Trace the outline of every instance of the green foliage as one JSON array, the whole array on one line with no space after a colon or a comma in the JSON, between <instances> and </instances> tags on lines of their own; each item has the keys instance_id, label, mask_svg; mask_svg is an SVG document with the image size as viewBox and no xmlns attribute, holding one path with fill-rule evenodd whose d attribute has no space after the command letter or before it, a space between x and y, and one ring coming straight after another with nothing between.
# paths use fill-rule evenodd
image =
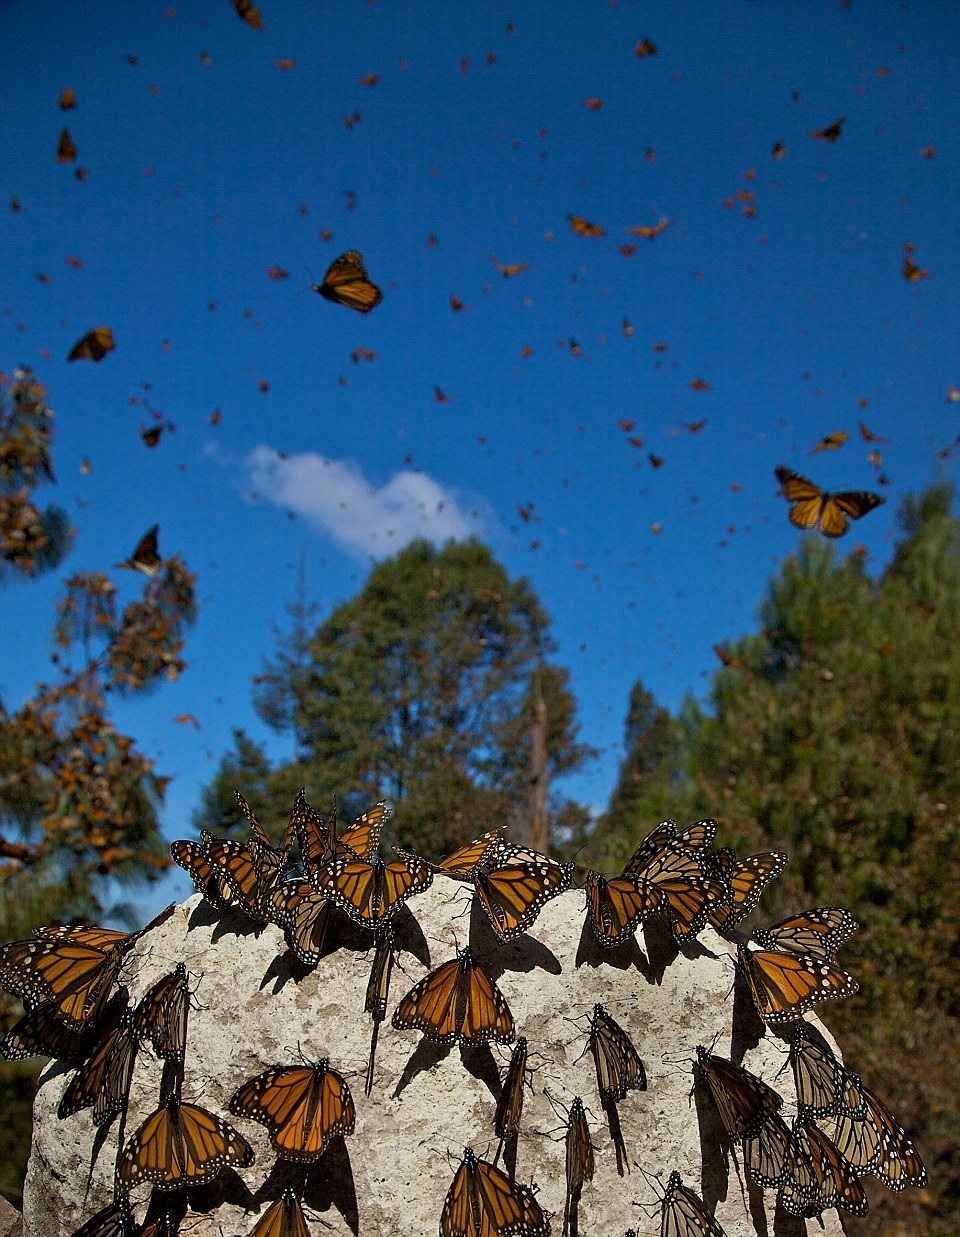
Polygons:
<instances>
[{"instance_id":1,"label":"green foliage","mask_svg":"<svg viewBox=\"0 0 960 1237\"><path fill-rule=\"evenodd\" d=\"M213 831L235 786L246 794L248 782L236 780L248 764L255 779L263 777L272 802L289 803L302 784L318 799L340 797L340 816L347 817L385 796L395 803L397 837L426 854L439 854L525 810L529 778L535 691L541 692L547 708L547 767L554 778L578 768L591 752L576 741L575 708L564 671L545 662L553 647L546 615L526 580L512 581L483 544L473 540L436 547L418 540L374 568L361 593L332 612L307 641L305 602L290 608L294 628L268 666L257 703L262 716L280 731L294 731L297 760L267 773L251 749L238 747L225 760L195 822Z\"/></svg>"},{"instance_id":2,"label":"green foliage","mask_svg":"<svg viewBox=\"0 0 960 1237\"><path fill-rule=\"evenodd\" d=\"M950 513L951 489L937 485L901 508L903 534L888 569L874 582L859 552L838 560L831 544L811 535L785 564L761 610L762 629L729 649L735 665L717 671L707 708L688 703L681 718L684 774L670 816L720 816L723 837L742 852L779 846L790 854L790 866L768 895L761 923L819 904L848 906L863 927L842 958L862 982L859 996L823 1010L850 1061L913 1133L929 1168L936 1205L915 1190L896 1197L880 1191L868 1221L851 1232L955 1233L960 1225L959 1100L948 1064L960 1039L960 911L955 894L960 872L960 522ZM644 821L623 846L661 819L664 798L650 779L631 803L631 818ZM630 796L624 776L642 764L642 742L629 752L613 803Z\"/></svg>"}]
</instances>

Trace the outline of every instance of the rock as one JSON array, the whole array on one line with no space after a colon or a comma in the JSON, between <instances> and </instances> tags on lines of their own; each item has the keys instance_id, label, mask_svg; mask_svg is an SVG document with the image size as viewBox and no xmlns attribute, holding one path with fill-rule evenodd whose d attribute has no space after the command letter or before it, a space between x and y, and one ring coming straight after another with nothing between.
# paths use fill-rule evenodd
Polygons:
<instances>
[{"instance_id":1,"label":"rock","mask_svg":"<svg viewBox=\"0 0 960 1237\"><path fill-rule=\"evenodd\" d=\"M23 1229L23 1223L21 1215L6 1199L0 1196L0 1237L22 1237Z\"/></svg>"},{"instance_id":2,"label":"rock","mask_svg":"<svg viewBox=\"0 0 960 1237\"><path fill-rule=\"evenodd\" d=\"M535 1184L539 1204L552 1214L553 1237L561 1233L565 1194L563 1126L547 1096L566 1111L575 1095L583 1096L596 1152L596 1170L579 1203L579 1232L585 1237L617 1237L630 1227L646 1233L659 1229L658 1195L639 1168L665 1182L673 1169L712 1206L729 1237L776 1232L778 1237L807 1232L803 1220L774 1213L774 1194L740 1186L734 1162L721 1149L719 1120L708 1095L692 1090L691 1062L700 1043L756 1072L784 1095L786 1115L793 1110L793 1084L784 1043L765 1031L735 980L730 946L709 929L682 955L658 924L650 924L633 945L601 952L585 919L583 894L573 890L547 903L528 935L500 947L478 909L465 913L466 888L439 877L425 893L411 900L396 922L400 956L393 972L388 1013L415 982L469 941L506 996L518 1031L529 1040L532 1092L527 1090L516 1160L516 1180ZM275 925L258 930L237 911L219 915L196 895L136 944L120 975L134 1002L180 961L186 962L192 991L182 1097L228 1118L257 1151L253 1167L227 1170L189 1194L191 1237L246 1234L294 1169L278 1169L265 1127L229 1114L229 1098L242 1082L270 1067L324 1058L348 1078L357 1109L355 1134L335 1142L310 1172L305 1199L308 1217L321 1215L331 1233L395 1237L434 1237L445 1197L466 1146L490 1161L498 1151L492 1118L510 1047L445 1048L384 1022L380 1028L373 1093L363 1095L372 1024L362 1008L373 952L366 934L356 928L310 972L297 963ZM60 1122L55 1113L71 1072L55 1062L41 1076L34 1111L34 1137L24 1194L24 1231L31 1237L67 1237L113 1198L119 1120L96 1132L87 1109ZM626 1029L643 1059L649 1088L630 1092L617 1108L629 1172L620 1177L608 1122L598 1098L593 1060L586 1048L589 1017L598 1001ZM162 1064L143 1046L136 1060L123 1140L158 1106ZM131 1200L141 1222L151 1191L141 1186ZM820 1232L840 1237L837 1213L830 1211ZM182 1208L179 1190L162 1196Z\"/></svg>"}]
</instances>

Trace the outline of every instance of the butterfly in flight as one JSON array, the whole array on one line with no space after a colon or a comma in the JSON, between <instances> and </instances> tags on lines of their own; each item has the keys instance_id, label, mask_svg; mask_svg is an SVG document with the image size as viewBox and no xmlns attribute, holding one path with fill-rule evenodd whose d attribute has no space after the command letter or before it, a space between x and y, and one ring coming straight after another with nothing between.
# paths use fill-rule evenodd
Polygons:
<instances>
[{"instance_id":1,"label":"butterfly in flight","mask_svg":"<svg viewBox=\"0 0 960 1237\"><path fill-rule=\"evenodd\" d=\"M463 948L456 957L441 965L422 979L402 998L393 1015L392 1024L395 1028L420 1030L431 1039L442 1044L479 1044L491 1041L507 1044L513 1042L515 1034L513 1019L505 999L482 965L475 960L469 948Z\"/></svg>"},{"instance_id":2,"label":"butterfly in flight","mask_svg":"<svg viewBox=\"0 0 960 1237\"><path fill-rule=\"evenodd\" d=\"M810 136L831 143L836 142L841 135L845 119L844 117L840 117L820 130L810 131Z\"/></svg>"},{"instance_id":3,"label":"butterfly in flight","mask_svg":"<svg viewBox=\"0 0 960 1237\"><path fill-rule=\"evenodd\" d=\"M489 255L490 261L501 274L505 278L515 276L531 269L531 263L507 264L503 264L494 255Z\"/></svg>"},{"instance_id":4,"label":"butterfly in flight","mask_svg":"<svg viewBox=\"0 0 960 1237\"><path fill-rule=\"evenodd\" d=\"M859 519L886 501L882 496L863 491L841 491L830 493L822 490L811 481L781 465L775 469L775 474L782 487L782 493L790 504L789 519L794 526L804 530L815 529L829 537L839 537L847 531L850 519Z\"/></svg>"},{"instance_id":5,"label":"butterfly in flight","mask_svg":"<svg viewBox=\"0 0 960 1237\"><path fill-rule=\"evenodd\" d=\"M175 1090L162 1096L159 1108L147 1117L128 1142L119 1160L117 1172L118 1183L126 1192L147 1181L161 1189L172 1189L211 1179L227 1165L249 1166L254 1160L254 1150L236 1130L220 1117L198 1105L183 1103Z\"/></svg>"},{"instance_id":6,"label":"butterfly in flight","mask_svg":"<svg viewBox=\"0 0 960 1237\"><path fill-rule=\"evenodd\" d=\"M843 446L849 439L849 434L845 431L841 429L824 437L812 448L809 454L815 454L825 450L836 450Z\"/></svg>"},{"instance_id":7,"label":"butterfly in flight","mask_svg":"<svg viewBox=\"0 0 960 1237\"><path fill-rule=\"evenodd\" d=\"M507 1175L486 1161L477 1159L472 1149L467 1147L444 1202L439 1227L440 1237L546 1237L550 1232L549 1220L543 1213L530 1188L512 1182Z\"/></svg>"},{"instance_id":8,"label":"butterfly in flight","mask_svg":"<svg viewBox=\"0 0 960 1237\"><path fill-rule=\"evenodd\" d=\"M252 27L258 30L263 30L260 9L255 7L251 0L232 0L235 9L239 17Z\"/></svg>"},{"instance_id":9,"label":"butterfly in flight","mask_svg":"<svg viewBox=\"0 0 960 1237\"><path fill-rule=\"evenodd\" d=\"M567 215L571 228L576 234L587 237L601 237L606 235L606 231L603 227L590 222L584 218L574 214Z\"/></svg>"},{"instance_id":10,"label":"butterfly in flight","mask_svg":"<svg viewBox=\"0 0 960 1237\"><path fill-rule=\"evenodd\" d=\"M312 288L325 299L356 310L362 313L368 313L384 299L380 288L370 280L359 251L350 249L332 262L320 284L313 284Z\"/></svg>"},{"instance_id":11,"label":"butterfly in flight","mask_svg":"<svg viewBox=\"0 0 960 1237\"><path fill-rule=\"evenodd\" d=\"M97 326L81 338L68 353L67 360L71 362L83 359L89 359L95 362L101 361L108 352L115 350L115 344L111 328L104 326Z\"/></svg>"},{"instance_id":12,"label":"butterfly in flight","mask_svg":"<svg viewBox=\"0 0 960 1237\"><path fill-rule=\"evenodd\" d=\"M155 577L162 566L163 561L158 552L158 538L159 526L154 524L139 540L130 558L114 565L119 568L138 570L149 578Z\"/></svg>"},{"instance_id":13,"label":"butterfly in flight","mask_svg":"<svg viewBox=\"0 0 960 1237\"><path fill-rule=\"evenodd\" d=\"M352 1134L355 1126L355 1105L344 1077L323 1059L317 1062L268 1070L242 1084L232 1096L229 1105L231 1113L257 1121L268 1128L273 1148L280 1158L299 1163L313 1163L321 1157L335 1137Z\"/></svg>"}]
</instances>

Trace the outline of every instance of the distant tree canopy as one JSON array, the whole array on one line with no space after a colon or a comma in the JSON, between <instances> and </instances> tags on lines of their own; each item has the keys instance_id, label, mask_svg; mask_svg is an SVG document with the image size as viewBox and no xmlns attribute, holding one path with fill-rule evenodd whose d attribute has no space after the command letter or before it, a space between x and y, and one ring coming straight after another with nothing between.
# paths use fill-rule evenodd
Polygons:
<instances>
[{"instance_id":1,"label":"distant tree canopy","mask_svg":"<svg viewBox=\"0 0 960 1237\"><path fill-rule=\"evenodd\" d=\"M819 904L848 907L863 927L840 959L861 980L861 994L822 1011L850 1059L916 1136L940 1192L960 1198L960 1102L950 1064L960 1040L960 563L960 522L951 512L952 488L938 484L900 507L902 537L886 570L872 581L861 551L839 559L832 544L810 534L772 582L758 631L730 647L731 666L717 670L706 707L688 701L679 719L670 718L638 683L632 693L627 753L609 811L590 842L590 860L613 867L664 814L688 821L709 815L720 818L723 837L742 853L778 846L790 854L790 866L767 894L754 922L765 923ZM923 1203L911 1193L878 1201L905 1217ZM956 1201L946 1228L930 1230L918 1211L902 1231L956 1231ZM880 1231L880 1210L857 1232Z\"/></svg>"},{"instance_id":2,"label":"distant tree canopy","mask_svg":"<svg viewBox=\"0 0 960 1237\"><path fill-rule=\"evenodd\" d=\"M183 627L194 617L194 578L180 559L171 557L145 586L141 597L118 609L116 586L103 573L77 573L66 581L53 626L52 682L39 684L35 695L12 713L0 702L0 940L25 935L41 921L103 915L98 895L107 877L122 882L156 878L167 865L156 814L166 784L130 737L118 732L108 716L109 697L145 691L182 672ZM50 450L53 420L43 389L26 369L0 384L0 554L5 575L31 578L56 566L68 551L74 534L60 508L41 509L33 502L33 488L54 478Z\"/></svg>"},{"instance_id":3,"label":"distant tree canopy","mask_svg":"<svg viewBox=\"0 0 960 1237\"><path fill-rule=\"evenodd\" d=\"M564 671L545 660L554 650L545 613L526 580L512 580L479 541L451 542L439 549L420 539L375 567L359 595L340 606L307 637L302 610L292 606L293 631L259 679L256 701L262 717L277 730L294 734L297 760L266 773L263 753L243 735L206 792L196 823L210 828L229 813L236 822L233 789L265 794L276 817L276 803L289 803L301 784L322 804L337 795L349 813L386 796L397 806L396 835L426 854L436 854L498 824L508 825L526 810L535 697L540 692L546 705L546 748L551 777L574 771L592 753L576 740L575 707ZM553 804L569 820L569 806ZM254 783L237 780L249 771Z\"/></svg>"}]
</instances>

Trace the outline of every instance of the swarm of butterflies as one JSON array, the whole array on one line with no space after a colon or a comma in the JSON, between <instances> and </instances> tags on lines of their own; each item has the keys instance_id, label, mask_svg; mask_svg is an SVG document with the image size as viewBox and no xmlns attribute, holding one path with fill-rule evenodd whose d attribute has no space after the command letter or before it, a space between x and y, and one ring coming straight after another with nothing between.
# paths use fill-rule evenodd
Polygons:
<instances>
[{"instance_id":1,"label":"swarm of butterflies","mask_svg":"<svg viewBox=\"0 0 960 1237\"><path fill-rule=\"evenodd\" d=\"M602 953L632 942L638 928L656 919L682 950L709 924L737 946L737 966L761 1019L776 1032L788 1030L798 1113L789 1127L780 1114L783 1098L760 1078L701 1044L691 1064L695 1084L705 1087L750 1179L793 1215L813 1218L834 1207L863 1216L869 1207L860 1177L873 1174L894 1191L926 1184L924 1165L902 1126L802 1016L821 1002L855 994L859 984L835 963L838 950L859 928L847 910L817 907L748 936L739 926L789 860L777 850L739 858L731 848L714 849L717 821L703 820L683 829L667 819L643 838L619 876L585 875L586 914ZM163 1064L156 1108L118 1148L114 1201L79 1228L74 1237L173 1237L180 1220L162 1201L210 1180L226 1167L250 1166L255 1153L241 1132L222 1116L180 1096L191 994L189 973L182 963L153 986L132 1010L119 973L134 944L173 912L171 906L143 930L130 934L98 927L45 927L0 949L0 986L19 997L27 1011L0 1042L0 1055L10 1060L44 1054L76 1067L59 1103L61 1120L86 1108L101 1133L126 1108L135 1057L145 1043ZM529 931L547 902L570 887L573 869L492 830L436 864L396 847L392 859L380 856L380 834L391 813L383 802L339 831L335 809L324 820L299 792L281 844L275 846L241 794L236 798L251 831L245 841L212 837L172 842L171 853L212 908L279 926L301 966L312 969L346 932L364 932L374 954L363 1008L373 1021L365 1094L372 1093L378 1032L387 1012L398 912L439 875L468 885L498 943L513 941ZM547 1237L552 1227L531 1186L515 1180L516 1147L529 1075L527 1037L518 1036L508 1002L480 958L467 946L418 981L395 1007L391 1023L399 1031L414 1030L440 1045L515 1044L492 1121L499 1145L492 1163L466 1148L439 1213L439 1237ZM232 1117L263 1124L288 1179L250 1231L254 1237L310 1237L302 1200L311 1166L355 1128L355 1103L347 1080L329 1061L300 1058L246 1079L228 1101ZM597 1088L623 1175L617 1104L648 1085L642 1061L626 1030L598 1003L589 1019L588 1046L595 1064ZM564 1110L566 1189L562 1233L577 1234L577 1205L594 1172L594 1149L582 1096ZM663 1237L722 1237L723 1228L675 1170L657 1191ZM152 1185L162 1202L151 1223L137 1224L129 1195L142 1185Z\"/></svg>"}]
</instances>

